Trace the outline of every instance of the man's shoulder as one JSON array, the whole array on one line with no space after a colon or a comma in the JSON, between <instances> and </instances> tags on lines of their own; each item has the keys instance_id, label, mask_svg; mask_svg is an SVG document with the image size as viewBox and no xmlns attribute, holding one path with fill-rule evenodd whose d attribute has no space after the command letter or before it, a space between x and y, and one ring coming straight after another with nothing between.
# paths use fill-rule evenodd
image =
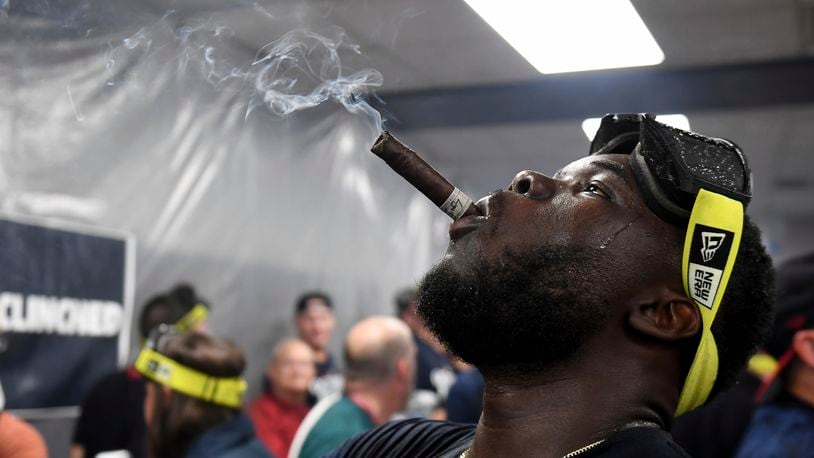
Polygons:
<instances>
[{"instance_id":1,"label":"man's shoulder","mask_svg":"<svg viewBox=\"0 0 814 458\"><path fill-rule=\"evenodd\" d=\"M585 453L585 457L599 457L608 458L613 457L636 458L656 457L671 458L691 458L677 443L672 440L672 436L667 432L659 428L651 427L634 427L619 431L611 435L602 442Z\"/></svg>"},{"instance_id":2,"label":"man's shoulder","mask_svg":"<svg viewBox=\"0 0 814 458\"><path fill-rule=\"evenodd\" d=\"M345 442L330 457L382 456L395 457L434 456L440 456L459 448L466 449L474 436L475 425L467 425L415 418L405 420L393 421L358 435Z\"/></svg>"},{"instance_id":3,"label":"man's shoulder","mask_svg":"<svg viewBox=\"0 0 814 458\"><path fill-rule=\"evenodd\" d=\"M341 441L358 433L372 428L375 425L368 415L348 398L343 396L325 409L323 413L317 417L312 428L308 435L308 439L329 438L338 439Z\"/></svg>"},{"instance_id":4,"label":"man's shoulder","mask_svg":"<svg viewBox=\"0 0 814 458\"><path fill-rule=\"evenodd\" d=\"M47 447L40 433L32 426L7 412L0 412L0 456L28 456L32 457L39 456L47 456Z\"/></svg>"},{"instance_id":5,"label":"man's shoulder","mask_svg":"<svg viewBox=\"0 0 814 458\"><path fill-rule=\"evenodd\" d=\"M319 423L337 423L341 424L356 423L364 423L368 428L373 426L372 421L367 413L346 396L342 396L325 410L324 414L320 418Z\"/></svg>"}]
</instances>

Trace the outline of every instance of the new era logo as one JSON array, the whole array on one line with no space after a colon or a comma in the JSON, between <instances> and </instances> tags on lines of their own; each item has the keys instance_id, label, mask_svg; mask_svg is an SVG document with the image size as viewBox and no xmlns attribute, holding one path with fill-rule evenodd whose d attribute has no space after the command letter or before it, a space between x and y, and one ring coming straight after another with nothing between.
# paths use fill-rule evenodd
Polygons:
<instances>
[{"instance_id":1,"label":"new era logo","mask_svg":"<svg viewBox=\"0 0 814 458\"><path fill-rule=\"evenodd\" d=\"M712 309L722 275L722 271L699 264L689 263L689 293L692 298L705 307Z\"/></svg>"},{"instance_id":2,"label":"new era logo","mask_svg":"<svg viewBox=\"0 0 814 458\"><path fill-rule=\"evenodd\" d=\"M708 262L713 259L717 251L722 245L727 234L715 232L702 232L702 245L701 252L704 262Z\"/></svg>"}]
</instances>

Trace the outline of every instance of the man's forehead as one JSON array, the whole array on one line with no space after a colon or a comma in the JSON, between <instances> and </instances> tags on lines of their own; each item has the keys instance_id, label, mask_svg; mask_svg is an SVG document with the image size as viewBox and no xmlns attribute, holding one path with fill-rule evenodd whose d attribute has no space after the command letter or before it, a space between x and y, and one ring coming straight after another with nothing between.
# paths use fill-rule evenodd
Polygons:
<instances>
[{"instance_id":1,"label":"man's forehead","mask_svg":"<svg viewBox=\"0 0 814 458\"><path fill-rule=\"evenodd\" d=\"M606 171L618 176L627 182L632 176L630 170L629 156L625 154L603 154L601 155L594 155L581 158L568 164L556 172L555 176L575 174L585 172Z\"/></svg>"}]
</instances>

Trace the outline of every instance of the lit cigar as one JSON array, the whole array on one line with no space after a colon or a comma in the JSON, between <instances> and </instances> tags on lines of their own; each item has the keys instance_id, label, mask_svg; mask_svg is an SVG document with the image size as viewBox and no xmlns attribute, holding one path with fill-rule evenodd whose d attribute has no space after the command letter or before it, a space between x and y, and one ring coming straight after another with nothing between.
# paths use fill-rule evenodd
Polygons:
<instances>
[{"instance_id":1,"label":"lit cigar","mask_svg":"<svg viewBox=\"0 0 814 458\"><path fill-rule=\"evenodd\" d=\"M454 220L467 216L482 214L470 198L454 186L413 151L394 138L389 132L385 131L379 137L370 150L386 162L389 166L428 198L443 211Z\"/></svg>"}]
</instances>

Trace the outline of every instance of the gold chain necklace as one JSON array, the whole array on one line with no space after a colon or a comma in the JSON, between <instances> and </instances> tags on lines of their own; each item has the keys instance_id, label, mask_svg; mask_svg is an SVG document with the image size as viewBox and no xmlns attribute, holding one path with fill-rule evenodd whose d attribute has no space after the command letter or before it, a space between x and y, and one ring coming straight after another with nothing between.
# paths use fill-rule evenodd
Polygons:
<instances>
[{"instance_id":1,"label":"gold chain necklace","mask_svg":"<svg viewBox=\"0 0 814 458\"><path fill-rule=\"evenodd\" d=\"M592 449L603 443L606 439L604 438L597 441L575 450L563 456L562 458L572 458ZM640 427L650 427L661 428L661 426L651 421L633 421L624 425L616 431L619 431L631 428ZM471 447L469 447L460 454L458 458L471 458Z\"/></svg>"},{"instance_id":2,"label":"gold chain necklace","mask_svg":"<svg viewBox=\"0 0 814 458\"><path fill-rule=\"evenodd\" d=\"M605 439L602 439L587 445L583 447L568 453L561 458L572 458L577 456L587 451L592 449L605 441ZM470 458L471 454L472 447L468 448L459 455L459 458Z\"/></svg>"}]
</instances>

